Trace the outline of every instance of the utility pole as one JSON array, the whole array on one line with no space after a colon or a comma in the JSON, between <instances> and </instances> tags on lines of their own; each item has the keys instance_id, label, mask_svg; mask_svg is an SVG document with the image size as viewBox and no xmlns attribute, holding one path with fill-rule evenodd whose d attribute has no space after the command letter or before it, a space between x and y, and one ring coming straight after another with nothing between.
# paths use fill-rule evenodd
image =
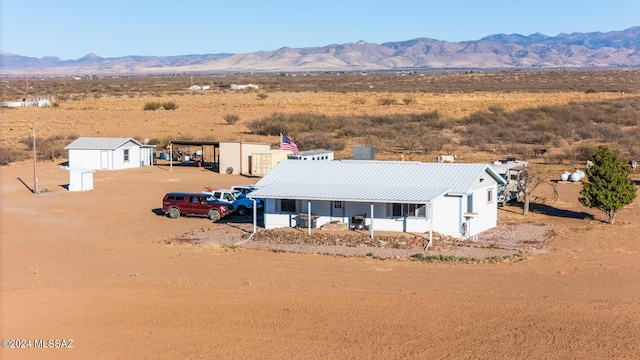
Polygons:
<instances>
[{"instance_id":1,"label":"utility pole","mask_svg":"<svg viewBox=\"0 0 640 360\"><path fill-rule=\"evenodd\" d=\"M37 194L39 193L38 186L38 181L36 169L36 164L37 158L36 153L37 155L36 148L36 141L35 130L33 130L33 149L34 169L34 193Z\"/></svg>"}]
</instances>

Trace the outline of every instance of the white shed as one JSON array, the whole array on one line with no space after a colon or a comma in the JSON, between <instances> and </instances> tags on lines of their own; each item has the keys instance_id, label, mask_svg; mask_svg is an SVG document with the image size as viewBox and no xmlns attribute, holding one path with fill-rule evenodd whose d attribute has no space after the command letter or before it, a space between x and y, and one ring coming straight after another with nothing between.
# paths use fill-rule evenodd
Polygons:
<instances>
[{"instance_id":1,"label":"white shed","mask_svg":"<svg viewBox=\"0 0 640 360\"><path fill-rule=\"evenodd\" d=\"M67 169L69 172L69 180L68 191L86 191L93 190L93 174L96 170L87 168L80 167L68 167Z\"/></svg>"},{"instance_id":2,"label":"white shed","mask_svg":"<svg viewBox=\"0 0 640 360\"><path fill-rule=\"evenodd\" d=\"M85 168L99 170L117 170L129 168L134 168L152 165L152 153L153 145L144 145L132 138L110 138L80 137L65 147L68 151L69 167L76 168Z\"/></svg>"}]
</instances>

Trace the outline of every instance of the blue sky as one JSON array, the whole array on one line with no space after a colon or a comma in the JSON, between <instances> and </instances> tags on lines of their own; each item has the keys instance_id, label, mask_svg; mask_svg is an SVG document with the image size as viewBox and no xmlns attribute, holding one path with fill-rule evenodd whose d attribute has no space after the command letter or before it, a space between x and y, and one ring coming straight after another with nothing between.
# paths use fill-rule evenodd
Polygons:
<instances>
[{"instance_id":1,"label":"blue sky","mask_svg":"<svg viewBox=\"0 0 640 360\"><path fill-rule=\"evenodd\" d=\"M0 51L31 57L57 56L63 59L76 59L92 52L105 58L132 55L154 55L158 56L227 53L245 53L289 47L313 47L362 41L373 43L408 40L421 37L450 41L476 40L488 35L503 33L528 35L538 32L553 37L561 33L623 30L640 24L640 0L540 0L534 1L500 0L396 1L357 0L325 1L283 0L242 1L194 0L169 1L165 0L98 0L0 0Z\"/></svg>"}]
</instances>

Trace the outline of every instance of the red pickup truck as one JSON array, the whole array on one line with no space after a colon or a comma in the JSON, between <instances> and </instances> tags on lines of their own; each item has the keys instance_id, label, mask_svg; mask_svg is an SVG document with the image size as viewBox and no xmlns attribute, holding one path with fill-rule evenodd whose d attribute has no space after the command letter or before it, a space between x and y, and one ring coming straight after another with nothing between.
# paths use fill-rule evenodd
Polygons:
<instances>
[{"instance_id":1,"label":"red pickup truck","mask_svg":"<svg viewBox=\"0 0 640 360\"><path fill-rule=\"evenodd\" d=\"M182 215L187 215L206 216L213 221L217 221L233 212L228 203L218 201L210 195L199 193L176 192L172 192L165 195L162 208L164 213L170 218L175 219Z\"/></svg>"}]
</instances>

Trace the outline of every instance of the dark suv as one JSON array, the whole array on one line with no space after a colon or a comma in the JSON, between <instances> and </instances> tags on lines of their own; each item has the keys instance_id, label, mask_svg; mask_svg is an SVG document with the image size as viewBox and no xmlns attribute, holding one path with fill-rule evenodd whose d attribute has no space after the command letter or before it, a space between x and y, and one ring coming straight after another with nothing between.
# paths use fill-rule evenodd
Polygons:
<instances>
[{"instance_id":1,"label":"dark suv","mask_svg":"<svg viewBox=\"0 0 640 360\"><path fill-rule=\"evenodd\" d=\"M233 212L230 208L228 203L218 201L210 195L199 193L172 192L165 195L162 208L164 213L173 219L178 218L181 214L186 215L193 215L206 216L213 221L217 221Z\"/></svg>"}]
</instances>

